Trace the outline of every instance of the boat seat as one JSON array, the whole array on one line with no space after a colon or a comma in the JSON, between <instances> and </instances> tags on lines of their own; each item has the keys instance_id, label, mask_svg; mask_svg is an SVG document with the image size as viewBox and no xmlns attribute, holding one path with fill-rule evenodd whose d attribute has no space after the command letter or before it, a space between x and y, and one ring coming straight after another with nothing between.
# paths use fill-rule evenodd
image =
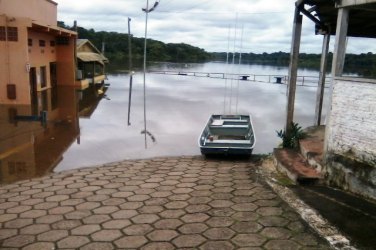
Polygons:
<instances>
[{"instance_id":1,"label":"boat seat","mask_svg":"<svg viewBox=\"0 0 376 250\"><path fill-rule=\"evenodd\" d=\"M232 147L237 145L242 146L250 146L251 142L248 140L215 140L211 141L206 139L204 145L207 146L213 146Z\"/></svg>"}]
</instances>

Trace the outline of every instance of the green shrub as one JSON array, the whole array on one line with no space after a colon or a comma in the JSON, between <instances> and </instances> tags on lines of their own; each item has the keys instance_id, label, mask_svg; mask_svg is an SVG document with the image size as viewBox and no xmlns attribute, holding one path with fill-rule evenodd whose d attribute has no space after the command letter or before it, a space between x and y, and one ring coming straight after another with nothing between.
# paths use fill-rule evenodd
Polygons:
<instances>
[{"instance_id":1,"label":"green shrub","mask_svg":"<svg viewBox=\"0 0 376 250\"><path fill-rule=\"evenodd\" d=\"M306 133L303 131L301 126L297 123L292 122L290 128L291 131L290 131L289 135L287 134L285 130L276 131L278 137L282 139L282 147L285 148L298 149L299 147L299 141L300 139L304 139L306 137Z\"/></svg>"}]
</instances>

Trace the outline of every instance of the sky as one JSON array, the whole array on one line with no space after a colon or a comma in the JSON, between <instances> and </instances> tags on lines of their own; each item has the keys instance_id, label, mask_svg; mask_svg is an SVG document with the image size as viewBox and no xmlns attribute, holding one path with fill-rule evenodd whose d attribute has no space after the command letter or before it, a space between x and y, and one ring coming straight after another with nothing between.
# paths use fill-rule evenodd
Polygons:
<instances>
[{"instance_id":1,"label":"sky","mask_svg":"<svg viewBox=\"0 0 376 250\"><path fill-rule=\"evenodd\" d=\"M160 0L156 9L149 14L147 37L167 43L185 43L202 48L210 52L224 52L261 53L265 52L269 53L278 51L289 52L291 47L293 17L295 0ZM123 33L128 33L128 17L132 19L131 24L131 33L136 37L144 37L145 27L145 14L141 9L146 7L147 0L55 0L58 4L58 20L63 21L68 25L73 25L73 21L77 19L78 25L88 29L92 28L97 31L113 31ZM306 53L321 53L323 36L315 35L313 22L304 17L300 51ZM347 53L364 53L371 52L376 53L376 47L374 40L349 38ZM331 40L330 51L334 49L334 36ZM153 5L156 0L149 0L149 8Z\"/></svg>"}]
</instances>

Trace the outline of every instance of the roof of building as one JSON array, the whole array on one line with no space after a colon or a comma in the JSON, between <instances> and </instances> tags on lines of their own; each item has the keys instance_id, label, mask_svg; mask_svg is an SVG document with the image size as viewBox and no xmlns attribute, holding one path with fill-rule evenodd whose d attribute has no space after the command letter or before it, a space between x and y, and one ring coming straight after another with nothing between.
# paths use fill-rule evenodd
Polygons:
<instances>
[{"instance_id":1,"label":"roof of building","mask_svg":"<svg viewBox=\"0 0 376 250\"><path fill-rule=\"evenodd\" d=\"M355 1L353 2L357 4L347 7L350 8L349 19L348 36L353 37L357 37L376 38L376 32L375 34L376 24L376 1L362 1L367 4L360 4ZM309 13L314 17L320 22L327 25L330 29L330 34L335 36L336 30L336 25L338 12L338 8L336 8L336 2L339 1L331 0L300 0L296 2L301 6L306 4L310 6L310 8L305 10ZM318 24L315 31L319 31L320 28Z\"/></svg>"},{"instance_id":2,"label":"roof of building","mask_svg":"<svg viewBox=\"0 0 376 250\"><path fill-rule=\"evenodd\" d=\"M87 39L77 39L77 57L81 60L85 62L99 62L103 64L104 63L108 63L109 61L91 42ZM89 46L90 47L92 51L91 52L85 51L80 51L80 47L81 49L85 44Z\"/></svg>"}]
</instances>

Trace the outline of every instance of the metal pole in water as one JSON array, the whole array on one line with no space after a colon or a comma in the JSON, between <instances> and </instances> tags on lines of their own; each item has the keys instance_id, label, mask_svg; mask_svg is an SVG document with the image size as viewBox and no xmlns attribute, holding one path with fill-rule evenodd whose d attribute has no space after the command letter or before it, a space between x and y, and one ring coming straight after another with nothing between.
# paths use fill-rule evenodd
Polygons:
<instances>
[{"instance_id":1,"label":"metal pole in water","mask_svg":"<svg viewBox=\"0 0 376 250\"><path fill-rule=\"evenodd\" d=\"M146 130L147 132L146 117L146 56L147 38L147 32L148 16L149 10L148 12L149 4L149 0L147 0L146 4L145 15L145 28L144 47L144 51L143 70L143 93L144 111L144 138L145 148L147 148L147 135Z\"/></svg>"},{"instance_id":2,"label":"metal pole in water","mask_svg":"<svg viewBox=\"0 0 376 250\"><path fill-rule=\"evenodd\" d=\"M144 123L145 143L145 148L147 148L147 135L146 116L146 58L147 38L147 33L148 17L148 13L153 11L158 5L160 1L161 0L157 0L154 4L153 7L149 9L149 0L147 0L145 9L141 9L145 12L145 30L144 47L144 51L143 70L143 88L144 108Z\"/></svg>"},{"instance_id":3,"label":"metal pole in water","mask_svg":"<svg viewBox=\"0 0 376 250\"><path fill-rule=\"evenodd\" d=\"M128 38L129 56L129 72L130 76L129 89L129 94L128 111L128 120L127 122L129 127L131 125L130 120L131 99L132 93L133 72L132 71L132 58L131 41L131 37L130 24L131 18L128 18Z\"/></svg>"}]
</instances>

